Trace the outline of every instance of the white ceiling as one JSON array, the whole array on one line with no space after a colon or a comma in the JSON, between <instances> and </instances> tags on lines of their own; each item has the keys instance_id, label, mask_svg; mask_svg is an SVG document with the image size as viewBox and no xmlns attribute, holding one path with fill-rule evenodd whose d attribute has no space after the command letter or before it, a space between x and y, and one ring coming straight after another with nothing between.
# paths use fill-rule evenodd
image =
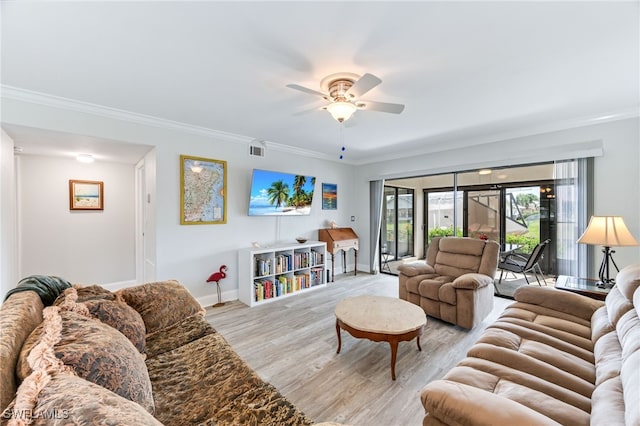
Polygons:
<instances>
[{"instance_id":1,"label":"white ceiling","mask_svg":"<svg viewBox=\"0 0 640 426\"><path fill-rule=\"evenodd\" d=\"M499 135L520 135L606 119L637 115L640 104L640 47L639 2L357 2L20 2L2 2L2 86L38 92L308 150L336 160L345 145L345 162L362 163L405 155L416 150L427 151L478 143ZM384 81L363 97L369 100L406 104L405 111L399 115L359 110L343 129L322 107L322 99L284 87L293 82L319 91L321 78L336 72L372 73Z\"/></svg>"}]
</instances>

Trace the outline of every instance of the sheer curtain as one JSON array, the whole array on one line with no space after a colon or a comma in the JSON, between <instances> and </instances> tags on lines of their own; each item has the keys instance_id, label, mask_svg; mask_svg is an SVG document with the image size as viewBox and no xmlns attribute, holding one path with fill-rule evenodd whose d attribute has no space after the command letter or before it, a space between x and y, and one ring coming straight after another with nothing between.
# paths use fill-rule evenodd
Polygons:
<instances>
[{"instance_id":1,"label":"sheer curtain","mask_svg":"<svg viewBox=\"0 0 640 426\"><path fill-rule=\"evenodd\" d=\"M567 275L581 277L589 276L588 266L591 262L592 253L585 244L577 244L577 240L580 236L581 231L585 229L589 218L593 211L593 158L582 158L580 159L557 161L554 165L554 175L556 190L556 225L557 269L558 275Z\"/></svg>"},{"instance_id":2,"label":"sheer curtain","mask_svg":"<svg viewBox=\"0 0 640 426\"><path fill-rule=\"evenodd\" d=\"M373 275L379 273L379 258L378 254L381 222L382 220L383 200L384 180L370 181L370 212L371 216L370 221L370 271Z\"/></svg>"}]
</instances>

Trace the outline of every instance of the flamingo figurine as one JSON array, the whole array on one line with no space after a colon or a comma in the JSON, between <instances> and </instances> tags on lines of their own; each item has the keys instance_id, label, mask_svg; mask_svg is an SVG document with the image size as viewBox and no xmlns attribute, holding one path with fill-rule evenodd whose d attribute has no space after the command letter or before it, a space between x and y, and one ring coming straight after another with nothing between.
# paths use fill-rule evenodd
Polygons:
<instances>
[{"instance_id":1,"label":"flamingo figurine","mask_svg":"<svg viewBox=\"0 0 640 426\"><path fill-rule=\"evenodd\" d=\"M226 278L227 265L222 265L219 269L219 271L212 274L206 281L209 282L215 282L217 286L217 290L218 302L217 304L213 305L213 307L223 306L225 304L221 300L221 290L220 286L219 281Z\"/></svg>"}]
</instances>

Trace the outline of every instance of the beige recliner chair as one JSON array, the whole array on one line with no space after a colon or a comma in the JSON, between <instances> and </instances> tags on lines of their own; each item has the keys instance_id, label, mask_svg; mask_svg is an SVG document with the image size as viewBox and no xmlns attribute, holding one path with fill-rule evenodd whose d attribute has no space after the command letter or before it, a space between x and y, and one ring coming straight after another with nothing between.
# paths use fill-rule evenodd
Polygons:
<instances>
[{"instance_id":1,"label":"beige recliner chair","mask_svg":"<svg viewBox=\"0 0 640 426\"><path fill-rule=\"evenodd\" d=\"M425 261L418 261L399 266L399 297L422 307L427 315L470 329L477 325L492 311L494 291L493 282L498 262L499 246L496 242L464 237L435 237L428 247Z\"/></svg>"}]
</instances>

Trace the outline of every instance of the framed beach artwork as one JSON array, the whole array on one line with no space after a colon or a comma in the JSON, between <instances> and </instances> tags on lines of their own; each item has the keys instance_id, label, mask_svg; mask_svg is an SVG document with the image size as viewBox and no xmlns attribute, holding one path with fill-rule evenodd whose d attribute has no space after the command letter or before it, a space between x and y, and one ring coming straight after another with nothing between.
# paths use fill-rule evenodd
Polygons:
<instances>
[{"instance_id":1,"label":"framed beach artwork","mask_svg":"<svg viewBox=\"0 0 640 426\"><path fill-rule=\"evenodd\" d=\"M104 208L103 181L97 181L75 180L69 180L69 196L70 210L103 210Z\"/></svg>"},{"instance_id":2,"label":"framed beach artwork","mask_svg":"<svg viewBox=\"0 0 640 426\"><path fill-rule=\"evenodd\" d=\"M226 197L227 169L226 161L180 155L180 221L181 225L205 224L225 224L227 220L227 201Z\"/></svg>"},{"instance_id":3,"label":"framed beach artwork","mask_svg":"<svg viewBox=\"0 0 640 426\"><path fill-rule=\"evenodd\" d=\"M337 184L322 183L322 210L337 210Z\"/></svg>"}]
</instances>

